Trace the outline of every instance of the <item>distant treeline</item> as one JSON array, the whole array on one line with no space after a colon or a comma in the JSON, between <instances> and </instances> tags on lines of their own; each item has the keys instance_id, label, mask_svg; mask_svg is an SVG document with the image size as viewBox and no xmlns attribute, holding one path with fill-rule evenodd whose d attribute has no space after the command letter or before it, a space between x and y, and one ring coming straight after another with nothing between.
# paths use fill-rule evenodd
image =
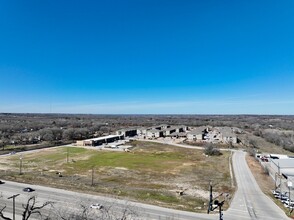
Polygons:
<instances>
[{"instance_id":1,"label":"distant treeline","mask_svg":"<svg viewBox=\"0 0 294 220\"><path fill-rule=\"evenodd\" d=\"M144 126L146 127L160 124L181 125L185 125L193 127L210 125L215 127L220 126L237 127L262 137L269 141L285 148L286 149L294 152L293 136L291 133L275 132L268 132L266 129L294 131L294 116L258 115L105 115L83 114L24 114L2 113L0 116L0 148L8 145L31 144L37 144L45 141L47 142L59 144L64 141L65 142L89 138L111 133L119 129L129 127L139 127Z\"/></svg>"}]
</instances>

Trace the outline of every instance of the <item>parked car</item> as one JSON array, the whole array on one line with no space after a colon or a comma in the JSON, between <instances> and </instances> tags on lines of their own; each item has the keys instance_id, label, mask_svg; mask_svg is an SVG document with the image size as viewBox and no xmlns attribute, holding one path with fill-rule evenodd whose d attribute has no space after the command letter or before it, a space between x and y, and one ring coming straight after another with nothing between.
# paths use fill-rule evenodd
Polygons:
<instances>
[{"instance_id":1,"label":"parked car","mask_svg":"<svg viewBox=\"0 0 294 220\"><path fill-rule=\"evenodd\" d=\"M104 208L103 205L102 205L98 203L96 204L92 204L90 207L90 208L95 209L99 209L99 210Z\"/></svg>"},{"instance_id":2,"label":"parked car","mask_svg":"<svg viewBox=\"0 0 294 220\"><path fill-rule=\"evenodd\" d=\"M282 202L285 204L290 205L294 205L294 201L292 200L287 199Z\"/></svg>"},{"instance_id":3,"label":"parked car","mask_svg":"<svg viewBox=\"0 0 294 220\"><path fill-rule=\"evenodd\" d=\"M278 191L273 191L273 194L275 198L283 200L287 200L288 198L289 197L285 194L287 193L282 193Z\"/></svg>"},{"instance_id":4,"label":"parked car","mask_svg":"<svg viewBox=\"0 0 294 220\"><path fill-rule=\"evenodd\" d=\"M35 189L28 187L27 187L22 190L25 192L31 192L35 191Z\"/></svg>"},{"instance_id":5,"label":"parked car","mask_svg":"<svg viewBox=\"0 0 294 220\"><path fill-rule=\"evenodd\" d=\"M280 191L274 190L272 190L273 195L280 195Z\"/></svg>"},{"instance_id":6,"label":"parked car","mask_svg":"<svg viewBox=\"0 0 294 220\"><path fill-rule=\"evenodd\" d=\"M287 196L283 194L277 197L277 198L281 200L281 201L285 201L288 200L288 196Z\"/></svg>"},{"instance_id":7,"label":"parked car","mask_svg":"<svg viewBox=\"0 0 294 220\"><path fill-rule=\"evenodd\" d=\"M290 208L294 209L294 204L290 204L290 205L285 203L284 205L286 208Z\"/></svg>"},{"instance_id":8,"label":"parked car","mask_svg":"<svg viewBox=\"0 0 294 220\"><path fill-rule=\"evenodd\" d=\"M264 162L268 162L268 158L264 156L263 156L259 158L262 160L260 161Z\"/></svg>"}]
</instances>

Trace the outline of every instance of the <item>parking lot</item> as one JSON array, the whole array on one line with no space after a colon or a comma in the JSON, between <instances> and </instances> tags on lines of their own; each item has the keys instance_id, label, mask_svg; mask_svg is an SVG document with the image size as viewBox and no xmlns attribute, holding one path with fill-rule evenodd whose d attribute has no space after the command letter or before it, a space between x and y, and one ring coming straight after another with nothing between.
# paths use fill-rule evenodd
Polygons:
<instances>
[{"instance_id":1,"label":"parking lot","mask_svg":"<svg viewBox=\"0 0 294 220\"><path fill-rule=\"evenodd\" d=\"M271 165L271 158L265 157L264 157L257 158L261 164L264 168L265 172L268 172L269 176L272 178L273 184L272 193L276 199L280 200L286 208L290 208L293 209L294 207L294 196L293 179L290 177L283 175L283 173L278 170L274 169Z\"/></svg>"}]
</instances>

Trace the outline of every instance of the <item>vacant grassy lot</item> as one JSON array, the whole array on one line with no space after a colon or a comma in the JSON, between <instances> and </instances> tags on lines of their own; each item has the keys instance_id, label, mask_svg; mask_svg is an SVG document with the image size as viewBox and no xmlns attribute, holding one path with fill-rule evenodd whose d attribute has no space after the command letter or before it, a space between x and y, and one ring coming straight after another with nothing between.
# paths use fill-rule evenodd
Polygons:
<instances>
[{"instance_id":1,"label":"vacant grassy lot","mask_svg":"<svg viewBox=\"0 0 294 220\"><path fill-rule=\"evenodd\" d=\"M4 178L18 181L22 181L82 191L93 193L109 194L116 196L158 205L186 210L203 211L207 209L206 203L209 195L208 191L209 181L213 181L215 191L232 193L229 170L229 153L225 152L222 156L214 157L206 157L201 150L188 149L155 143L133 141L131 152L106 151L73 147L62 147L51 149L44 149L38 152L22 154L22 167L23 175L19 175L20 160L18 154L3 158L0 162L0 172ZM184 195L180 196L178 192L184 191ZM55 173L58 172L62 173L62 177Z\"/></svg>"}]
</instances>

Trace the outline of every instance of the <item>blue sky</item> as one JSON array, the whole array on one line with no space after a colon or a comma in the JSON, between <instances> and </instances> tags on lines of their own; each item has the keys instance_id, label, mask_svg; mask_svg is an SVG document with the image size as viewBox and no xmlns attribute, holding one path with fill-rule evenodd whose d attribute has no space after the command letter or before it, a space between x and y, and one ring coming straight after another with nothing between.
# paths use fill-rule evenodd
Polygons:
<instances>
[{"instance_id":1,"label":"blue sky","mask_svg":"<svg viewBox=\"0 0 294 220\"><path fill-rule=\"evenodd\" d=\"M28 0L24 1L2 0L0 6L0 112L63 113L134 114L294 114L294 0L229 1L209 0L205 1L145 0L71 1L49 0Z\"/></svg>"}]
</instances>

